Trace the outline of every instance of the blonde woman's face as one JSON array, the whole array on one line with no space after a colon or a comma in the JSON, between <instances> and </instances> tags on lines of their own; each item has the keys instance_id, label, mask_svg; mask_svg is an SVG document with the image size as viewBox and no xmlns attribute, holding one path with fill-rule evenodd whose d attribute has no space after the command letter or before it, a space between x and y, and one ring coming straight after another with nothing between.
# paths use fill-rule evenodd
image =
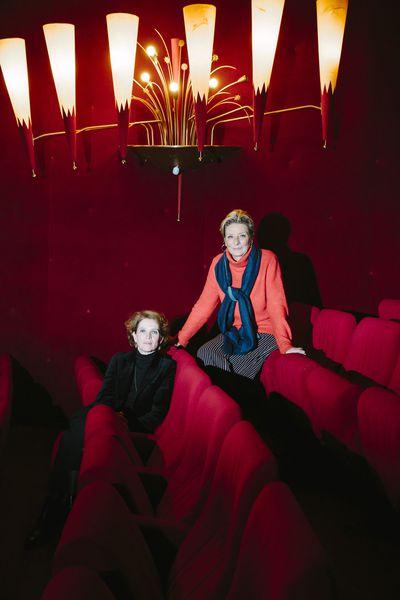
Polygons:
<instances>
[{"instance_id":1,"label":"blonde woman's face","mask_svg":"<svg viewBox=\"0 0 400 600\"><path fill-rule=\"evenodd\" d=\"M160 333L159 326L156 320L148 318L145 318L140 321L135 332L132 333L133 338L139 352L145 355L154 352L158 347L162 340Z\"/></svg>"},{"instance_id":2,"label":"blonde woman's face","mask_svg":"<svg viewBox=\"0 0 400 600\"><path fill-rule=\"evenodd\" d=\"M225 244L228 250L232 256L236 261L240 259L248 250L250 245L251 240L249 234L247 225L238 223L234 223L225 227L225 239L224 237Z\"/></svg>"}]
</instances>

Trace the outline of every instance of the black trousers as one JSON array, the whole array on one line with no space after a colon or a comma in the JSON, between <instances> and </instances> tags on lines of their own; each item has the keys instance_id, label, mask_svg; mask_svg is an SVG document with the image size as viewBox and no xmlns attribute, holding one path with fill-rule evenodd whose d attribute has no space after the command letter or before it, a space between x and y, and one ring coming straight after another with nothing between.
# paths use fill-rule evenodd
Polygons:
<instances>
[{"instance_id":1,"label":"black trousers","mask_svg":"<svg viewBox=\"0 0 400 600\"><path fill-rule=\"evenodd\" d=\"M69 493L71 473L79 470L82 458L86 417L91 407L81 407L71 418L69 424L69 428L63 432L50 477L49 491L51 496L62 496Z\"/></svg>"}]
</instances>

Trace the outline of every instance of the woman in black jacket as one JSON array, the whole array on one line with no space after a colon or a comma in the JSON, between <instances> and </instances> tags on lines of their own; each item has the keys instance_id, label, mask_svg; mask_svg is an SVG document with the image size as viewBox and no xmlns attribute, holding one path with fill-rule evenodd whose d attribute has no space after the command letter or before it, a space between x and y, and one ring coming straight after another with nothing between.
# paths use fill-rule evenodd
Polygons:
<instances>
[{"instance_id":1,"label":"woman in black jacket","mask_svg":"<svg viewBox=\"0 0 400 600\"><path fill-rule=\"evenodd\" d=\"M113 356L107 369L102 387L96 399L91 405L82 408L71 418L69 427L62 435L50 478L49 492L37 524L27 540L27 546L32 546L48 538L50 534L59 529L65 519L74 497L77 475L81 464L86 416L90 409L97 404L109 405L127 425L130 431L153 432L163 421L168 411L173 388L176 367L176 363L162 351L168 339L168 323L164 315L154 311L139 311L132 314L125 323L129 343L134 349L127 353L118 353Z\"/></svg>"}]
</instances>

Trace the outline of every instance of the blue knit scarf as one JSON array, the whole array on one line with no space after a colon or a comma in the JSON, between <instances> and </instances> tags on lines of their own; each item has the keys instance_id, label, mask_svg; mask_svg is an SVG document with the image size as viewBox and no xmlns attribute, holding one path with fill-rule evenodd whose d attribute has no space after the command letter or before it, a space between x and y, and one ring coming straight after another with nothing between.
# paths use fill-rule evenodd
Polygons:
<instances>
[{"instance_id":1,"label":"blue knit scarf","mask_svg":"<svg viewBox=\"0 0 400 600\"><path fill-rule=\"evenodd\" d=\"M226 252L221 257L215 267L215 273L217 281L225 296L218 313L218 324L221 332L224 336L224 340L223 349L226 354L244 354L256 348L257 344L257 333L253 308L249 297L259 272L261 257L261 251L253 245L248 258L248 262L245 269L242 280L241 288L237 288L231 287L232 281L232 277ZM233 326L234 318L234 314L236 302L239 304L239 309L242 325L239 330Z\"/></svg>"}]
</instances>

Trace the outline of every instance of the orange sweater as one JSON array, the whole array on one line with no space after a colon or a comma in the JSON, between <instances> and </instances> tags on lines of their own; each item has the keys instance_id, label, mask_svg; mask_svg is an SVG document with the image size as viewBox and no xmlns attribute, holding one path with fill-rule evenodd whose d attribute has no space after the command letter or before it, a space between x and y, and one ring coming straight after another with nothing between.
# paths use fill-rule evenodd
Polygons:
<instances>
[{"instance_id":1,"label":"orange sweater","mask_svg":"<svg viewBox=\"0 0 400 600\"><path fill-rule=\"evenodd\" d=\"M259 333L272 333L275 337L281 353L285 353L292 345L292 335L286 319L288 313L286 300L281 277L281 272L276 255L270 251L263 249L259 272L250 296ZM224 295L217 282L215 275L215 265L223 254L219 254L212 261L203 291L194 306L185 324L178 334L178 339L181 346L186 346L192 336L204 325L219 303L223 301ZM227 251L232 277L232 287L240 288L250 250L236 262ZM242 324L238 306L236 302L233 325L239 329Z\"/></svg>"}]
</instances>

